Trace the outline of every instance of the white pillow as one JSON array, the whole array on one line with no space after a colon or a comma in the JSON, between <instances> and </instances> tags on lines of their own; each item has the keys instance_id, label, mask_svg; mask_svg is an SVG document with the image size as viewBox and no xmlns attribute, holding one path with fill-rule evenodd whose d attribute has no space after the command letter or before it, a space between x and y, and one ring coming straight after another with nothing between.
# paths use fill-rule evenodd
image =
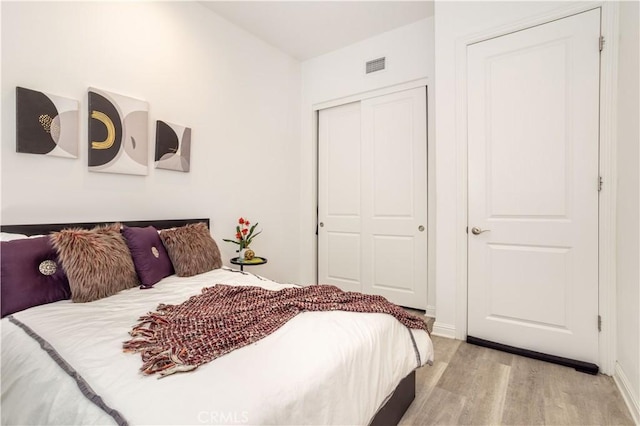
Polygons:
<instances>
[{"instance_id":1,"label":"white pillow","mask_svg":"<svg viewBox=\"0 0 640 426\"><path fill-rule=\"evenodd\" d=\"M30 238L26 235L22 234L8 233L4 232L0 232L0 241L9 241Z\"/></svg>"}]
</instances>

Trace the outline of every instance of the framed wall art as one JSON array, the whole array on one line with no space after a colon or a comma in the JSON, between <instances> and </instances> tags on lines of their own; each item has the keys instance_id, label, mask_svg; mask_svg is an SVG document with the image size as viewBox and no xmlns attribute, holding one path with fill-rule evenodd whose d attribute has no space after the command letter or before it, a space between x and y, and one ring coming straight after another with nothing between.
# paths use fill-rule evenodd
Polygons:
<instances>
[{"instance_id":1,"label":"framed wall art","mask_svg":"<svg viewBox=\"0 0 640 426\"><path fill-rule=\"evenodd\" d=\"M77 158L79 146L79 101L16 86L16 152L71 158Z\"/></svg>"},{"instance_id":2,"label":"framed wall art","mask_svg":"<svg viewBox=\"0 0 640 426\"><path fill-rule=\"evenodd\" d=\"M96 89L90 88L88 94L88 166L90 171L98 172L148 175L148 104L144 101Z\"/></svg>"},{"instance_id":3,"label":"framed wall art","mask_svg":"<svg viewBox=\"0 0 640 426\"><path fill-rule=\"evenodd\" d=\"M186 127L158 120L156 126L155 168L164 169L186 172L190 171L191 132L191 128Z\"/></svg>"}]
</instances>

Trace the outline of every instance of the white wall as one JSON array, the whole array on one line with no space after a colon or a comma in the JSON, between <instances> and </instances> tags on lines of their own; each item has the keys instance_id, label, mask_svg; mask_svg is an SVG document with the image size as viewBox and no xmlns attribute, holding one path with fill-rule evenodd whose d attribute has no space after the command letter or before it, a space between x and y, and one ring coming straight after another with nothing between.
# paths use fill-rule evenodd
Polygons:
<instances>
[{"instance_id":1,"label":"white wall","mask_svg":"<svg viewBox=\"0 0 640 426\"><path fill-rule=\"evenodd\" d=\"M318 57L307 60L302 65L302 77L304 101L316 104L378 89L421 78L433 77L434 68L433 57L434 36L433 31L433 17L415 22ZM385 71L365 75L365 62L382 56L387 57Z\"/></svg>"},{"instance_id":2,"label":"white wall","mask_svg":"<svg viewBox=\"0 0 640 426\"><path fill-rule=\"evenodd\" d=\"M300 272L300 282L316 282L317 241L315 235L316 226L317 186L317 142L315 138L315 106L332 101L339 101L361 94L425 78L428 86L428 133L429 141L433 140L434 116L432 112L434 103L433 18L430 17L321 56L302 62L302 94L301 187L300 207L301 215L300 247L303 266ZM384 71L365 75L365 62L385 56L387 67ZM428 303L433 314L435 297L435 288L431 285ZM434 269L430 267L430 281L435 280ZM430 170L433 170L433 157L429 156ZM430 258L432 266L435 261L435 255ZM430 198L434 200L434 194L430 194ZM429 179L433 178L430 172Z\"/></svg>"},{"instance_id":3,"label":"white wall","mask_svg":"<svg viewBox=\"0 0 640 426\"><path fill-rule=\"evenodd\" d=\"M196 2L2 2L1 166L2 184L1 214L3 224L23 223L211 217L213 234L221 247L225 261L233 255L233 246L220 240L233 237L236 219L243 214L260 223L264 233L255 240L254 249L270 261L254 270L284 282L298 278L299 201L300 64L295 60L221 18ZM149 124L150 168L148 177L87 172L87 87L94 87L144 100L150 104ZM19 86L80 100L80 158L75 160L15 153L15 86ZM184 173L153 169L156 119L192 127L191 173Z\"/></svg>"},{"instance_id":4,"label":"white wall","mask_svg":"<svg viewBox=\"0 0 640 426\"><path fill-rule=\"evenodd\" d=\"M629 394L628 399L636 418L636 422L640 422L639 410L640 392L640 278L640 180L639 167L640 161L639 100L640 94L639 79L640 73L639 64L640 36L639 32L640 10L638 2L621 2L619 14L620 37L619 42L618 95L618 134L617 231L617 355L616 378Z\"/></svg>"}]
</instances>

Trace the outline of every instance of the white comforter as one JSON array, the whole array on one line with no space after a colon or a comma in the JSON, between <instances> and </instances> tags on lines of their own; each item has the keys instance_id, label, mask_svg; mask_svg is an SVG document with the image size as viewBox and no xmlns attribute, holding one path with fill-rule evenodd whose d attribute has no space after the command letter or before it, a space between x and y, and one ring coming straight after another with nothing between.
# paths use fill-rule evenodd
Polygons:
<instances>
[{"instance_id":1,"label":"white comforter","mask_svg":"<svg viewBox=\"0 0 640 426\"><path fill-rule=\"evenodd\" d=\"M167 277L150 290L129 289L109 298L83 304L64 301L29 309L13 315L47 341L109 407L119 412L131 424L367 424L401 379L417 367L416 353L408 329L390 315L332 311L301 313L270 336L199 367L195 372L177 374L161 379L140 374L140 354L122 353L122 343L129 338L128 332L141 315L154 310L159 303L181 303L204 287L221 283L233 285L257 285L269 289L280 289L288 286L224 269L220 269L189 278ZM73 378L64 372L39 345L20 328L5 318L1 321L2 333L1 410L2 424L114 424L114 419L82 394ZM433 353L432 343L425 331L411 330L416 342L422 364L432 361Z\"/></svg>"}]
</instances>

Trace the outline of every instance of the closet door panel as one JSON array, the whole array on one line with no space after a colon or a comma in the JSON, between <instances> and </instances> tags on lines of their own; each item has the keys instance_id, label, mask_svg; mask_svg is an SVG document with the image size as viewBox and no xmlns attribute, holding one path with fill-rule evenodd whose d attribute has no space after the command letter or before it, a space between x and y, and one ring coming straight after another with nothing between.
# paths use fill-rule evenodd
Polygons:
<instances>
[{"instance_id":1,"label":"closet door panel","mask_svg":"<svg viewBox=\"0 0 640 426\"><path fill-rule=\"evenodd\" d=\"M318 267L319 283L335 285L347 291L361 291L361 201L361 118L360 103L356 102L320 111L319 118L319 215L322 219L319 224L318 248L319 252Z\"/></svg>"},{"instance_id":2,"label":"closet door panel","mask_svg":"<svg viewBox=\"0 0 640 426\"><path fill-rule=\"evenodd\" d=\"M425 309L427 301L427 159L426 88L422 87L373 98L319 111L319 245L318 249L319 283L334 284L343 289L381 295L402 306Z\"/></svg>"},{"instance_id":3,"label":"closet door panel","mask_svg":"<svg viewBox=\"0 0 640 426\"><path fill-rule=\"evenodd\" d=\"M427 296L427 160L426 87L391 94L362 101L362 199L362 255L363 261L362 282L363 292L381 295L402 306L425 309Z\"/></svg>"}]
</instances>

